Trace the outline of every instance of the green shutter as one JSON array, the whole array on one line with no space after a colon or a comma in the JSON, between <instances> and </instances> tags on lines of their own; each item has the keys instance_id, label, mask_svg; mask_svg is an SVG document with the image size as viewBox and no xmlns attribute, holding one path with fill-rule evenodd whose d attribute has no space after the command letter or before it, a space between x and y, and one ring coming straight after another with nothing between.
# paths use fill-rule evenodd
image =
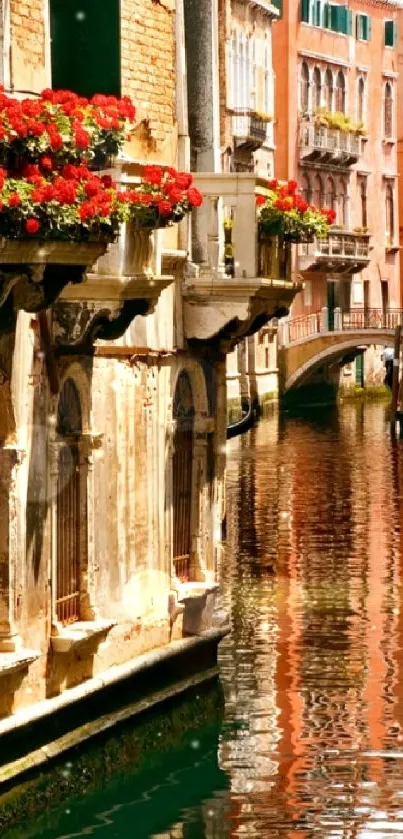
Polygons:
<instances>
[{"instance_id":1,"label":"green shutter","mask_svg":"<svg viewBox=\"0 0 403 839\"><path fill-rule=\"evenodd\" d=\"M52 86L57 89L70 89L84 96L89 96L97 92L113 95L120 95L120 29L119 0L54 0L50 0L51 40Z\"/></svg>"},{"instance_id":2,"label":"green shutter","mask_svg":"<svg viewBox=\"0 0 403 839\"><path fill-rule=\"evenodd\" d=\"M321 26L322 22L321 18L321 14L322 4L321 0L315 0L314 7L314 24L317 26Z\"/></svg>"},{"instance_id":3,"label":"green shutter","mask_svg":"<svg viewBox=\"0 0 403 839\"><path fill-rule=\"evenodd\" d=\"M330 5L330 27L333 31L338 32L340 31L340 25L341 21L340 12L341 7L337 5Z\"/></svg>"},{"instance_id":4,"label":"green shutter","mask_svg":"<svg viewBox=\"0 0 403 839\"><path fill-rule=\"evenodd\" d=\"M356 39L360 40L361 36L361 17L362 17L358 12L356 15L356 24L355 29Z\"/></svg>"},{"instance_id":5,"label":"green shutter","mask_svg":"<svg viewBox=\"0 0 403 839\"><path fill-rule=\"evenodd\" d=\"M386 20L384 23L384 45L386 46L393 47L395 44L395 39L396 35L395 30L395 22L392 20Z\"/></svg>"},{"instance_id":6,"label":"green shutter","mask_svg":"<svg viewBox=\"0 0 403 839\"><path fill-rule=\"evenodd\" d=\"M372 20L370 16L367 16L367 40L369 41L371 40L372 30Z\"/></svg>"},{"instance_id":7,"label":"green shutter","mask_svg":"<svg viewBox=\"0 0 403 839\"><path fill-rule=\"evenodd\" d=\"M352 10L346 9L346 33L347 35L351 35L353 31L353 14Z\"/></svg>"},{"instance_id":8,"label":"green shutter","mask_svg":"<svg viewBox=\"0 0 403 839\"><path fill-rule=\"evenodd\" d=\"M301 0L301 21L309 23L310 1L311 0Z\"/></svg>"},{"instance_id":9,"label":"green shutter","mask_svg":"<svg viewBox=\"0 0 403 839\"><path fill-rule=\"evenodd\" d=\"M282 0L272 0L272 5L273 3L274 7L278 9L280 13L280 18L282 15Z\"/></svg>"},{"instance_id":10,"label":"green shutter","mask_svg":"<svg viewBox=\"0 0 403 839\"><path fill-rule=\"evenodd\" d=\"M327 2L324 6L323 17L323 25L326 29L330 27L330 7L328 3Z\"/></svg>"}]
</instances>

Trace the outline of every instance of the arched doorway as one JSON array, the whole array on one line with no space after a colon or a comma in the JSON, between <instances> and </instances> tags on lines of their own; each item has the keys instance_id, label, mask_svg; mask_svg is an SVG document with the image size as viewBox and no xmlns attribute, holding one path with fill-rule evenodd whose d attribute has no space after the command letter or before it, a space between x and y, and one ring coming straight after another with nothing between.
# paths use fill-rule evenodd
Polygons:
<instances>
[{"instance_id":1,"label":"arched doorway","mask_svg":"<svg viewBox=\"0 0 403 839\"><path fill-rule=\"evenodd\" d=\"M176 386L173 409L173 417L175 424L173 447L173 558L176 577L182 581L190 580L191 544L192 486L194 431L194 406L193 393L190 379L187 371L181 371Z\"/></svg>"},{"instance_id":2,"label":"arched doorway","mask_svg":"<svg viewBox=\"0 0 403 839\"><path fill-rule=\"evenodd\" d=\"M87 535L85 524L86 501L81 492L79 438L82 432L82 415L79 394L73 379L69 378L64 382L58 403L57 430L59 436L58 451L58 467L56 513L57 531L57 547L55 577L55 608L57 620L64 625L80 620L81 615L80 600L81 589L80 574L82 546L86 546Z\"/></svg>"}]
</instances>

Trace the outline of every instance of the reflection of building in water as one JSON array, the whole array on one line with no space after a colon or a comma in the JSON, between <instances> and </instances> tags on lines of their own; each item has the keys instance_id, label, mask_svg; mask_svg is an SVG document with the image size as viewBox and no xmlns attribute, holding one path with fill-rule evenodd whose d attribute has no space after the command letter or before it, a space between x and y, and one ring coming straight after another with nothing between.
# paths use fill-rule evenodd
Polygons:
<instances>
[{"instance_id":1,"label":"reflection of building in water","mask_svg":"<svg viewBox=\"0 0 403 839\"><path fill-rule=\"evenodd\" d=\"M382 750L402 749L403 672L399 639L403 637L403 622L399 607L399 582L402 574L403 536L400 522L403 491L403 447L391 448L383 437L382 413L353 406L344 409L337 423L322 435L320 424L295 419L279 425L277 446L273 445L263 424L256 435L256 448L249 459L246 455L246 441L237 444L239 457L229 461L229 511L240 506L240 527L229 547L234 625L233 640L227 641L223 662L228 726L220 742L220 765L230 775L230 818L233 837L310 837L313 829L322 837L342 828L354 831L350 836L361 837L369 807L377 812L376 819L389 819L402 808L398 793L403 787L403 760L383 760ZM277 556L275 575L268 572L267 557Z\"/></svg>"}]
</instances>

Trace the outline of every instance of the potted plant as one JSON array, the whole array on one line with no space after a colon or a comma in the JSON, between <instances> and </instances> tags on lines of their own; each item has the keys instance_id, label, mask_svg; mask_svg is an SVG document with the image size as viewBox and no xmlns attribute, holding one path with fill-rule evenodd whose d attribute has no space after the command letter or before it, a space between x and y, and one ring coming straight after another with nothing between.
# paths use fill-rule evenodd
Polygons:
<instances>
[{"instance_id":1,"label":"potted plant","mask_svg":"<svg viewBox=\"0 0 403 839\"><path fill-rule=\"evenodd\" d=\"M318 209L308 203L298 190L298 185L296 181L280 181L275 179L268 182L268 188L265 194L257 195L256 200L258 211L258 235L261 269L265 271L265 276L280 276L281 265L290 265L290 248L292 243L312 242L315 238L326 238L331 225L335 219L335 212L331 209Z\"/></svg>"}]
</instances>

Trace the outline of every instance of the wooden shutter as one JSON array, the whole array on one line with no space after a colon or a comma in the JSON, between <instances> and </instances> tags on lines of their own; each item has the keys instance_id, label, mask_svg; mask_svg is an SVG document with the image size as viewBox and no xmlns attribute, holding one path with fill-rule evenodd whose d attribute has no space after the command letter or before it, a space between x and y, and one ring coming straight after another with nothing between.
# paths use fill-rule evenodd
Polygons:
<instances>
[{"instance_id":1,"label":"wooden shutter","mask_svg":"<svg viewBox=\"0 0 403 839\"><path fill-rule=\"evenodd\" d=\"M309 23L310 1L311 0L301 0L301 21Z\"/></svg>"},{"instance_id":2,"label":"wooden shutter","mask_svg":"<svg viewBox=\"0 0 403 839\"><path fill-rule=\"evenodd\" d=\"M120 27L119 0L54 0L50 0L52 85L56 89L70 89L84 96L89 96L97 92L114 95L120 95Z\"/></svg>"},{"instance_id":3,"label":"wooden shutter","mask_svg":"<svg viewBox=\"0 0 403 839\"><path fill-rule=\"evenodd\" d=\"M367 28L367 36L366 40L369 41L371 40L372 30L372 20L370 16L366 16Z\"/></svg>"},{"instance_id":4,"label":"wooden shutter","mask_svg":"<svg viewBox=\"0 0 403 839\"><path fill-rule=\"evenodd\" d=\"M325 28L330 28L331 23L330 16L330 6L327 2L324 7L324 9L323 24Z\"/></svg>"},{"instance_id":5,"label":"wooden shutter","mask_svg":"<svg viewBox=\"0 0 403 839\"><path fill-rule=\"evenodd\" d=\"M395 28L395 22L392 20L386 20L384 23L384 45L386 46L393 47L395 44L396 31Z\"/></svg>"},{"instance_id":6,"label":"wooden shutter","mask_svg":"<svg viewBox=\"0 0 403 839\"><path fill-rule=\"evenodd\" d=\"M346 33L347 35L351 35L353 31L353 12L350 10L346 8L345 10L346 14Z\"/></svg>"}]
</instances>

